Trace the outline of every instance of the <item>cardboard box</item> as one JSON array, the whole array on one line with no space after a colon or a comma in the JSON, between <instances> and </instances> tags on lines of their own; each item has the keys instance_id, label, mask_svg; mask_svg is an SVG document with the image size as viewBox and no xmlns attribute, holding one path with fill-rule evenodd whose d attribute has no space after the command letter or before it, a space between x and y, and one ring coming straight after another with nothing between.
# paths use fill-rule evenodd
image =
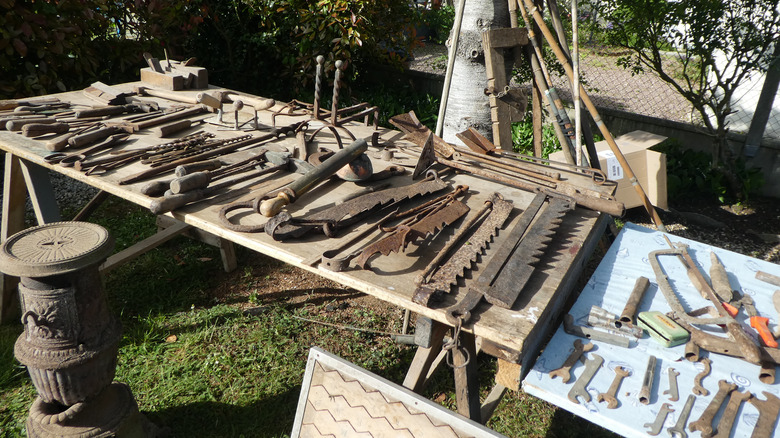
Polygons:
<instances>
[{"instance_id":1,"label":"cardboard box","mask_svg":"<svg viewBox=\"0 0 780 438\"><path fill-rule=\"evenodd\" d=\"M666 159L665 155L648 149L664 141L666 137L638 130L617 137L615 141L626 159L652 204L664 210L668 209L667 198ZM606 141L600 141L595 144L601 168L608 178L617 182L618 186L615 195L618 200L624 203L626 208L638 207L643 205L635 189L626 177L623 169L609 147ZM557 161L565 161L562 151L551 154L550 159Z\"/></svg>"}]
</instances>

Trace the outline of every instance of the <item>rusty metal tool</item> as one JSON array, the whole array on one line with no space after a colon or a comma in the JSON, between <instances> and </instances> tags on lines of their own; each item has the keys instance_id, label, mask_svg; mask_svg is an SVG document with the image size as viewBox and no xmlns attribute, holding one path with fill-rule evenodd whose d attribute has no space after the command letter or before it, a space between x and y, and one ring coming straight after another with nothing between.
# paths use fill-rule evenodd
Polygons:
<instances>
[{"instance_id":1,"label":"rusty metal tool","mask_svg":"<svg viewBox=\"0 0 780 438\"><path fill-rule=\"evenodd\" d=\"M366 151L368 147L367 142L363 139L358 139L326 160L319 166L307 173L297 180L282 190L276 197L262 201L260 205L259 212L266 217L272 217L279 213L284 206L294 202L301 196L306 193L312 188L327 179L345 165Z\"/></svg>"},{"instance_id":2,"label":"rusty metal tool","mask_svg":"<svg viewBox=\"0 0 780 438\"><path fill-rule=\"evenodd\" d=\"M619 321L625 324L633 324L637 311L639 305L645 293L649 287L650 282L648 278L641 276L636 279L635 284L623 310L621 313Z\"/></svg>"},{"instance_id":3,"label":"rusty metal tool","mask_svg":"<svg viewBox=\"0 0 780 438\"><path fill-rule=\"evenodd\" d=\"M392 230L389 235L367 246L356 259L356 265L363 269L367 269L371 258L377 254L387 255L393 252L403 251L410 243L414 243L427 237L458 220L469 211L469 207L455 198L464 195L468 190L468 186L457 186L455 191L447 195L433 208L415 217L413 222L399 225Z\"/></svg>"},{"instance_id":4,"label":"rusty metal tool","mask_svg":"<svg viewBox=\"0 0 780 438\"><path fill-rule=\"evenodd\" d=\"M480 274L474 285L471 285L469 293L474 289L474 294L484 296L487 291L498 277L506 262L516 250L517 246L536 215L541 209L547 197L542 194L537 194L522 213L519 219L502 243L496 250ZM460 313L461 316L471 309L460 308L455 314Z\"/></svg>"},{"instance_id":5,"label":"rusty metal tool","mask_svg":"<svg viewBox=\"0 0 780 438\"><path fill-rule=\"evenodd\" d=\"M393 123L400 129L405 130L406 138L422 148L418 162L413 173L413 179L433 165L437 163L448 167L534 193L542 193L552 196L566 196L572 198L577 204L590 209L619 217L625 213L625 206L613 196L597 191L571 184L565 181L552 181L548 179L538 178L532 181L515 177L510 177L498 172L459 160L453 147L424 127L411 127L407 123Z\"/></svg>"},{"instance_id":6,"label":"rusty metal tool","mask_svg":"<svg viewBox=\"0 0 780 438\"><path fill-rule=\"evenodd\" d=\"M290 125L278 128L267 134L255 137L251 137L236 141L229 139L221 141L221 146L209 150L203 153L173 161L160 166L137 173L124 178L117 183L123 185L129 184L144 180L158 175L175 168L180 165L192 163L208 159L233 152L239 149L256 145L276 139L281 136L294 132L301 126L302 122L297 122Z\"/></svg>"},{"instance_id":7,"label":"rusty metal tool","mask_svg":"<svg viewBox=\"0 0 780 438\"><path fill-rule=\"evenodd\" d=\"M591 353L591 358L585 361L585 368L582 374L580 375L567 395L568 399L574 403L579 404L580 402L578 398L581 397L586 402L591 402L591 397L586 388L603 363L604 359L597 354Z\"/></svg>"},{"instance_id":8,"label":"rusty metal tool","mask_svg":"<svg viewBox=\"0 0 780 438\"><path fill-rule=\"evenodd\" d=\"M702 383L703 379L709 375L711 371L711 360L708 358L700 358L700 361L704 367L702 371L694 377L694 386L692 392L696 395L705 396L709 395L709 390L703 387Z\"/></svg>"},{"instance_id":9,"label":"rusty metal tool","mask_svg":"<svg viewBox=\"0 0 780 438\"><path fill-rule=\"evenodd\" d=\"M669 394L669 400L674 402L679 400L679 392L677 378L680 374L680 373L670 366L668 369L668 380L669 388L663 391L663 394Z\"/></svg>"},{"instance_id":10,"label":"rusty metal tool","mask_svg":"<svg viewBox=\"0 0 780 438\"><path fill-rule=\"evenodd\" d=\"M638 398L639 402L646 405L650 403L651 399L651 392L654 382L657 362L657 358L651 354L648 359L647 367L644 374L641 388L638 394Z\"/></svg>"},{"instance_id":11,"label":"rusty metal tool","mask_svg":"<svg viewBox=\"0 0 780 438\"><path fill-rule=\"evenodd\" d=\"M742 403L752 398L753 394L749 391L741 392L737 390L731 393L729 400L717 424L716 433L711 437L716 438L729 438L738 412Z\"/></svg>"},{"instance_id":12,"label":"rusty metal tool","mask_svg":"<svg viewBox=\"0 0 780 438\"><path fill-rule=\"evenodd\" d=\"M346 249L351 247L373 233L381 233L381 226L385 221L394 219L398 211L395 210L376 222L364 224L353 232L351 236L345 241L332 248L325 251L320 255L313 256L301 262L308 266L313 266L318 263L325 269L334 272L341 272L347 269L351 260L358 256L362 250L353 251L343 256L339 257Z\"/></svg>"},{"instance_id":13,"label":"rusty metal tool","mask_svg":"<svg viewBox=\"0 0 780 438\"><path fill-rule=\"evenodd\" d=\"M337 60L335 63L335 74L334 78L332 100L331 119L331 123L334 127L338 125L338 103L340 86L342 71L342 67L345 67L343 61Z\"/></svg>"},{"instance_id":14,"label":"rusty metal tool","mask_svg":"<svg viewBox=\"0 0 780 438\"><path fill-rule=\"evenodd\" d=\"M547 245L551 240L566 213L573 208L573 204L567 199L557 198L549 198L547 207L537 215L536 220L529 228L511 254L490 286L484 291L485 299L492 304L505 308L511 308L526 284L545 251ZM476 284L481 287L480 283Z\"/></svg>"},{"instance_id":15,"label":"rusty metal tool","mask_svg":"<svg viewBox=\"0 0 780 438\"><path fill-rule=\"evenodd\" d=\"M687 399L680 416L674 426L667 428L667 432L669 433L672 438L687 438L687 434L685 431L686 427L685 427L691 412L696 399L695 395L690 394Z\"/></svg>"},{"instance_id":16,"label":"rusty metal tool","mask_svg":"<svg viewBox=\"0 0 780 438\"><path fill-rule=\"evenodd\" d=\"M761 400L756 397L751 398L749 401L759 412L759 417L752 434L750 438L769 438L773 436L775 427L780 409L780 398L770 392L764 391L761 393L765 396L766 400Z\"/></svg>"},{"instance_id":17,"label":"rusty metal tool","mask_svg":"<svg viewBox=\"0 0 780 438\"><path fill-rule=\"evenodd\" d=\"M775 341L774 337L768 327L768 318L759 315L755 307L753 299L748 294L744 294L740 301L745 309L749 317L750 326L757 331L764 345L771 348L777 348L779 344Z\"/></svg>"},{"instance_id":18,"label":"rusty metal tool","mask_svg":"<svg viewBox=\"0 0 780 438\"><path fill-rule=\"evenodd\" d=\"M756 271L755 278L761 281L780 287L780 277L760 270Z\"/></svg>"},{"instance_id":19,"label":"rusty metal tool","mask_svg":"<svg viewBox=\"0 0 780 438\"><path fill-rule=\"evenodd\" d=\"M493 193L485 202L482 209L475 214L464 224L457 231L424 270L415 280L417 286L412 298L413 302L427 306L431 299L436 299L438 295L448 293L452 285L457 282L457 278L462 276L466 270L470 270L477 259L507 220L513 208L513 203L504 199L499 193ZM464 238L468 238L468 244L463 244Z\"/></svg>"},{"instance_id":20,"label":"rusty metal tool","mask_svg":"<svg viewBox=\"0 0 780 438\"><path fill-rule=\"evenodd\" d=\"M315 84L313 114L314 119L319 119L320 115L321 84L322 71L322 67L324 62L324 56L320 55L316 57L317 67L316 65Z\"/></svg>"},{"instance_id":21,"label":"rusty metal tool","mask_svg":"<svg viewBox=\"0 0 780 438\"><path fill-rule=\"evenodd\" d=\"M669 414L675 411L670 403L664 403L658 413L654 422L652 423L646 423L642 426L649 429L645 432L649 435L654 436L658 435L661 431L668 415Z\"/></svg>"},{"instance_id":22,"label":"rusty metal tool","mask_svg":"<svg viewBox=\"0 0 780 438\"><path fill-rule=\"evenodd\" d=\"M222 162L218 160L210 160L178 166L174 171L176 178L170 181L169 188L173 194L178 194L197 189L202 189L208 187L212 182L249 171L253 171L257 165L267 161L265 155L269 152L264 149L257 151L251 150L246 152L246 157L226 166L222 166Z\"/></svg>"},{"instance_id":23,"label":"rusty metal tool","mask_svg":"<svg viewBox=\"0 0 780 438\"><path fill-rule=\"evenodd\" d=\"M281 217L277 215L265 225L265 231L276 240L284 240L300 237L309 232L320 231L329 237L336 237L338 231L359 221L368 214L395 206L406 200L427 195L444 189L449 186L434 173L429 178L413 185L388 189L362 195L326 209L308 215L302 218L295 218L288 216Z\"/></svg>"},{"instance_id":24,"label":"rusty metal tool","mask_svg":"<svg viewBox=\"0 0 780 438\"><path fill-rule=\"evenodd\" d=\"M223 189L244 181L289 168L289 162L290 158L280 155L270 159L271 155L267 155L272 164L270 167L261 168L256 171L245 174L238 178L227 180L204 189L196 189L186 192L178 194L174 194L153 200L150 206L150 211L154 214L159 215L176 209L193 202L208 198L217 194Z\"/></svg>"},{"instance_id":25,"label":"rusty metal tool","mask_svg":"<svg viewBox=\"0 0 780 438\"><path fill-rule=\"evenodd\" d=\"M598 394L597 399L598 402L607 402L607 409L615 409L619 406L619 402L617 398L617 392L624 378L630 376L631 372L622 366L616 366L614 369L615 376L607 392Z\"/></svg>"},{"instance_id":26,"label":"rusty metal tool","mask_svg":"<svg viewBox=\"0 0 780 438\"><path fill-rule=\"evenodd\" d=\"M109 149L124 141L128 138L129 134L119 132L115 132L106 138L101 138L99 143L93 145L86 149L77 152L69 153L55 153L45 156L44 159L47 163L54 164L58 164L64 167L72 167L76 163L84 160L98 152Z\"/></svg>"},{"instance_id":27,"label":"rusty metal tool","mask_svg":"<svg viewBox=\"0 0 780 438\"><path fill-rule=\"evenodd\" d=\"M691 333L691 341L686 346L685 357L690 361L696 361L700 358L698 355L699 349L715 353L736 357L744 358L740 350L738 343L731 339L718 336L699 329L688 323L683 319L678 317L675 313L669 313L670 317ZM759 380L770 385L774 383L776 365L780 364L780 350L763 347L758 347L761 360L756 364L762 366L759 375Z\"/></svg>"},{"instance_id":28,"label":"rusty metal tool","mask_svg":"<svg viewBox=\"0 0 780 438\"><path fill-rule=\"evenodd\" d=\"M552 379L559 376L564 384L569 382L571 378L571 369L582 356L586 352L590 352L595 346L590 342L585 344L579 339L575 339L573 345L573 349L562 365L562 366L550 372L548 376Z\"/></svg>"},{"instance_id":29,"label":"rusty metal tool","mask_svg":"<svg viewBox=\"0 0 780 438\"><path fill-rule=\"evenodd\" d=\"M715 416L718 412L728 396L737 388L736 384L721 379L718 384L719 388L716 394L705 409L699 418L689 424L689 430L693 432L696 431L700 431L702 436L706 438L711 437L713 433L713 421Z\"/></svg>"},{"instance_id":30,"label":"rusty metal tool","mask_svg":"<svg viewBox=\"0 0 780 438\"><path fill-rule=\"evenodd\" d=\"M569 334L596 341L604 342L621 347L626 348L630 347L630 342L629 338L611 333L593 329L593 328L584 326L576 325L574 321L574 317L570 314L566 314L564 317L564 331Z\"/></svg>"},{"instance_id":31,"label":"rusty metal tool","mask_svg":"<svg viewBox=\"0 0 780 438\"><path fill-rule=\"evenodd\" d=\"M656 277L656 281L666 300L676 317L690 324L725 324L729 336L738 348L739 353L746 361L756 364L761 364L762 360L759 348L742 328L740 324L731 316L726 311L712 289L705 280L695 281L701 289L699 289L706 298L710 300L718 313L719 317L697 317L691 316L684 310L659 262L659 257L663 255L676 255L683 260L691 279L702 276L688 253L686 245L675 244L673 249L661 250L651 252L648 258Z\"/></svg>"}]
</instances>

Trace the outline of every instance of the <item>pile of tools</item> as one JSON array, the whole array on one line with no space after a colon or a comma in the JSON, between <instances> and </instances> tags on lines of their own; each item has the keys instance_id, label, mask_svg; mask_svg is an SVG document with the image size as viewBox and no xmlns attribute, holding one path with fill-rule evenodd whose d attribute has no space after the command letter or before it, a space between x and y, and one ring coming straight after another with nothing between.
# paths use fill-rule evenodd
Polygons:
<instances>
[{"instance_id":1,"label":"pile of tools","mask_svg":"<svg viewBox=\"0 0 780 438\"><path fill-rule=\"evenodd\" d=\"M565 315L564 330L576 336L629 348L631 340L641 338L645 332L663 347L671 347L685 343L685 359L699 364L700 373L693 378L692 387L675 425L666 429L673 436L687 436L686 431L700 431L703 437L728 437L733 429L741 403L748 402L755 406L759 413L752 437L771 437L780 411L780 398L764 390L762 400L748 390L740 391L737 384L724 380L718 381L718 390L698 419L688 424L688 419L698 396L708 396L711 392L701 384L712 370L712 365L718 359L703 356L704 351L740 358L760 367L758 379L765 384L774 384L776 367L780 362L780 352L774 333L768 328L768 318L760 316L750 295L740 293L732 287L726 268L714 252L710 253L709 282L704 276L684 244L672 242L667 238L670 249L652 251L648 257L659 289L673 311L666 314L656 311L636 312L650 282L646 277L639 277L621 315L612 314L596 306L592 307L587 317L587 325L576 325L572 315ZM676 258L683 263L687 276L699 292L711 305L700 309L686 310L681 303L690 301L680 297L672 285L681 279L670 280L660 261ZM590 353L582 373L568 394L572 403L589 402L591 398L586 388L604 360L596 354ZM650 354L637 397L638 402L647 406L658 397L653 396L659 359ZM549 373L551 378L559 377L567 384L570 379L570 370L581 357L594 347L591 343L584 344L579 339L574 341L574 349L562 366ZM607 402L607 409L618 408L617 391L623 379L630 377L630 372L616 366L614 380L607 392L598 394L598 402ZM671 403L663 403L654 422L645 424L649 435L659 435L668 415L675 411ZM668 366L668 388L662 393L669 396L669 402L677 402L680 396L677 378L680 374L673 366ZM759 270L755 277L780 287L780 279ZM736 319L742 308L754 333ZM780 290L774 300L780 313Z\"/></svg>"}]
</instances>

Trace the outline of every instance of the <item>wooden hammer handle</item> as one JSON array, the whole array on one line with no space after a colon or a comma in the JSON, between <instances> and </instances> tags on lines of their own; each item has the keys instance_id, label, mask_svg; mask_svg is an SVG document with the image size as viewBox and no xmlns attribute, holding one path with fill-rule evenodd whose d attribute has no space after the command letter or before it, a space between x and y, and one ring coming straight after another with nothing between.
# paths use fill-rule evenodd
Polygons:
<instances>
[{"instance_id":1,"label":"wooden hammer handle","mask_svg":"<svg viewBox=\"0 0 780 438\"><path fill-rule=\"evenodd\" d=\"M287 193L281 192L274 198L263 201L260 206L260 213L267 217L273 217L286 205L295 201L295 198L299 197L307 192L313 187L331 176L342 167L348 164L367 150L368 146L364 139L358 139L345 148L340 150L326 160L320 165L306 173L288 186L285 190L294 194L294 198L291 198Z\"/></svg>"}]
</instances>

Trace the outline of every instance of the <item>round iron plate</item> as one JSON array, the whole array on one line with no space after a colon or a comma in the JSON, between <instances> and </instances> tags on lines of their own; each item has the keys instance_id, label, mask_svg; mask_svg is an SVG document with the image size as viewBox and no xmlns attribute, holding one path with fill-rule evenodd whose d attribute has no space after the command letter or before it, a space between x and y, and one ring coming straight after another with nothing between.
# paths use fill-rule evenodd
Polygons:
<instances>
[{"instance_id":1,"label":"round iron plate","mask_svg":"<svg viewBox=\"0 0 780 438\"><path fill-rule=\"evenodd\" d=\"M6 240L0 250L0 271L10 275L22 277L44 277L72 272L89 266L101 261L110 255L114 248L114 241L106 229L98 225L85 222L57 222L34 227L17 233Z\"/></svg>"}]
</instances>

